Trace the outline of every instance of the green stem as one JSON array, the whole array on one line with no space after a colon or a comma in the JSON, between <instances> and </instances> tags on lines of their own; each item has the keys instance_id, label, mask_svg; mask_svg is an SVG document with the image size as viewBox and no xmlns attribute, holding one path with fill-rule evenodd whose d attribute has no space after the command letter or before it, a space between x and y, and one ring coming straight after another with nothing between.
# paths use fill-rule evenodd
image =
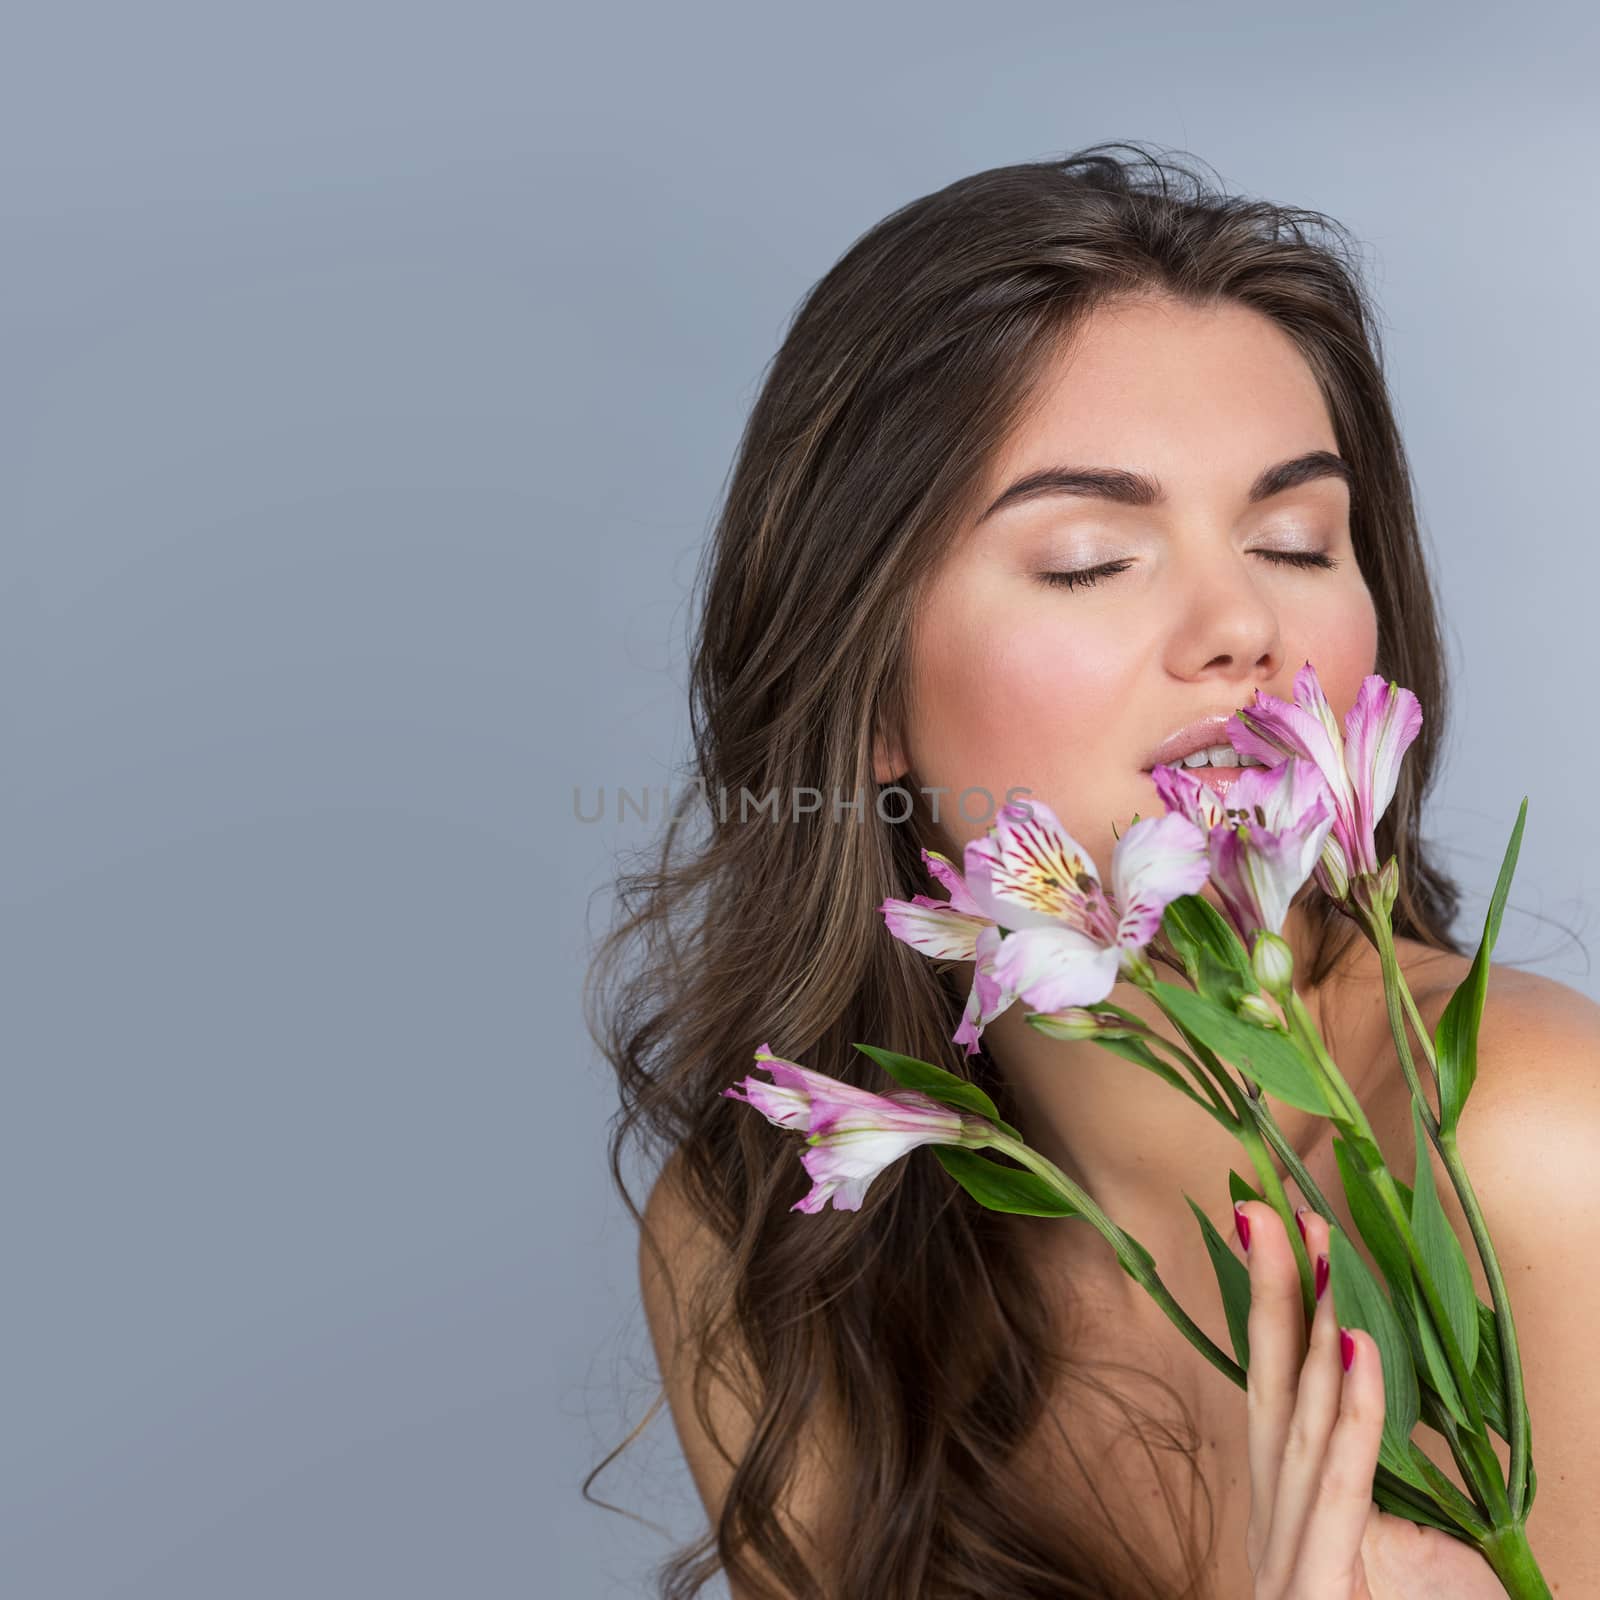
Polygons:
<instances>
[{"instance_id":1,"label":"green stem","mask_svg":"<svg viewBox=\"0 0 1600 1600\"><path fill-rule=\"evenodd\" d=\"M1433 1042L1400 971L1392 931L1385 917L1374 916L1357 919L1379 952L1384 971L1391 1027L1413 1096L1420 1104L1424 1125L1443 1162L1473 1236L1491 1292L1502 1359L1503 1394L1511 1455L1508 1483L1512 1514L1521 1517L1525 1506L1525 1489L1531 1441L1527 1424L1524 1374L1507 1285L1476 1194L1460 1156L1454 1131L1442 1133L1439 1121L1422 1097L1399 1009L1402 1005L1409 1014L1437 1087L1438 1077Z\"/></svg>"},{"instance_id":2,"label":"green stem","mask_svg":"<svg viewBox=\"0 0 1600 1600\"><path fill-rule=\"evenodd\" d=\"M1276 1122L1263 1097L1256 1095L1249 1098L1249 1109L1263 1133L1312 1209L1331 1222L1335 1220L1329 1202Z\"/></svg>"},{"instance_id":3,"label":"green stem","mask_svg":"<svg viewBox=\"0 0 1600 1600\"><path fill-rule=\"evenodd\" d=\"M1435 1393L1424 1387L1421 1398L1421 1420L1441 1435L1449 1446L1453 1459L1467 1483L1473 1484L1477 1481L1473 1458L1458 1423ZM1486 1512L1481 1504L1467 1502L1456 1487L1421 1450L1414 1440L1408 1441L1414 1462L1431 1483L1437 1476L1448 1489L1452 1510L1458 1501L1466 1508L1464 1522L1477 1536L1486 1533L1495 1513ZM1502 1493L1497 1499L1497 1506L1508 1515L1509 1509ZM1477 1440L1481 1449L1492 1457L1492 1451L1484 1440ZM1492 1462L1492 1471L1498 1474L1498 1461Z\"/></svg>"},{"instance_id":4,"label":"green stem","mask_svg":"<svg viewBox=\"0 0 1600 1600\"><path fill-rule=\"evenodd\" d=\"M1302 1307L1308 1326L1315 1309L1315 1295L1308 1254L1298 1226L1293 1225L1293 1212L1262 1135L1254 1120L1250 1119L1241 1124L1238 1134L1261 1180L1264 1196L1284 1220L1286 1234L1294 1250L1302 1292Z\"/></svg>"},{"instance_id":5,"label":"green stem","mask_svg":"<svg viewBox=\"0 0 1600 1600\"><path fill-rule=\"evenodd\" d=\"M1043 1155L1020 1142L1002 1136L990 1141L991 1145L1009 1155L1050 1183L1110 1244L1125 1272L1145 1289L1189 1342L1217 1369L1241 1387L1246 1385L1245 1371L1198 1327L1163 1283L1143 1248L1112 1221L1084 1191Z\"/></svg>"},{"instance_id":6,"label":"green stem","mask_svg":"<svg viewBox=\"0 0 1600 1600\"><path fill-rule=\"evenodd\" d=\"M1181 1333L1209 1362L1240 1389L1248 1393L1247 1371L1226 1354L1196 1325L1165 1286L1142 1247L1114 1223L1082 1189L1042 1155L1022 1143L1003 1136L990 1141L992 1145L1042 1177L1108 1241L1125 1271L1148 1292ZM1417 1463L1433 1487L1429 1496L1379 1463L1374 1480L1404 1502L1415 1504L1419 1494L1424 1494L1435 1509L1476 1535L1481 1526L1466 1506L1458 1488L1428 1463ZM1545 1592L1535 1588L1517 1589L1501 1574L1515 1600L1549 1600ZM1505 1562L1520 1561L1509 1530L1495 1530L1505 1546Z\"/></svg>"},{"instance_id":7,"label":"green stem","mask_svg":"<svg viewBox=\"0 0 1600 1600\"><path fill-rule=\"evenodd\" d=\"M1512 1600L1552 1600L1551 1591L1539 1569L1528 1542L1524 1525L1520 1520L1493 1529L1479 1544L1480 1550Z\"/></svg>"},{"instance_id":8,"label":"green stem","mask_svg":"<svg viewBox=\"0 0 1600 1600\"><path fill-rule=\"evenodd\" d=\"M1463 1164L1452 1132L1438 1140L1438 1146L1484 1265L1496 1314L1496 1333L1500 1345L1504 1398L1510 1450L1509 1490L1512 1514L1519 1517L1523 1514L1530 1445L1524 1378L1519 1341L1512 1315L1508 1288L1491 1242L1484 1216Z\"/></svg>"},{"instance_id":9,"label":"green stem","mask_svg":"<svg viewBox=\"0 0 1600 1600\"><path fill-rule=\"evenodd\" d=\"M1408 1213L1386 1165L1367 1169L1375 1191L1402 1241L1472 1430L1486 1439L1488 1433L1474 1385L1429 1266L1416 1242ZM1336 1118L1381 1156L1381 1151L1365 1112L1328 1051L1299 994L1290 987L1280 998L1293 1033L1306 1053L1319 1064L1335 1106ZM1492 1515L1515 1515L1515 1501L1510 1501L1496 1465L1493 1474L1471 1471L1468 1478L1480 1491ZM1414 1093L1421 1095L1405 1038L1400 1004L1388 979L1391 956L1383 956L1391 1022L1399 1024L1402 1061Z\"/></svg>"},{"instance_id":10,"label":"green stem","mask_svg":"<svg viewBox=\"0 0 1600 1600\"><path fill-rule=\"evenodd\" d=\"M1259 1088L1251 1084L1249 1096L1242 1092L1213 1051L1167 1010L1154 990L1153 979L1144 982L1136 973L1133 980L1159 1005L1195 1056L1226 1093L1238 1119L1232 1130L1244 1146L1258 1177L1263 1196L1281 1218L1296 1261L1301 1290L1303 1311L1309 1325L1315 1306L1314 1279L1309 1256L1293 1217L1293 1211L1250 1106L1259 1102Z\"/></svg>"}]
</instances>

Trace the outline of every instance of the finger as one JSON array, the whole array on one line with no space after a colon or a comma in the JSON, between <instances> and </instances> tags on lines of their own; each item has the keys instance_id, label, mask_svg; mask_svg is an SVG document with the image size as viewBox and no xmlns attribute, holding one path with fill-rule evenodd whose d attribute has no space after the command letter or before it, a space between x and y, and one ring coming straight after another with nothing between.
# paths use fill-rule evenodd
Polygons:
<instances>
[{"instance_id":1,"label":"finger","mask_svg":"<svg viewBox=\"0 0 1600 1600\"><path fill-rule=\"evenodd\" d=\"M1250 1278L1251 1300L1248 1318L1247 1431L1251 1487L1251 1505L1247 1533L1247 1557L1254 1572L1267 1546L1279 1467L1294 1407L1307 1343L1297 1262L1280 1218L1271 1205L1248 1200L1235 1206L1236 1219L1243 1219L1241 1239L1248 1239L1245 1252Z\"/></svg>"},{"instance_id":2,"label":"finger","mask_svg":"<svg viewBox=\"0 0 1600 1600\"><path fill-rule=\"evenodd\" d=\"M1343 1371L1339 1353L1338 1323L1329 1287L1328 1222L1307 1208L1302 1217L1318 1290L1307 1353L1299 1379L1298 1392L1279 1467L1267 1542L1257 1578L1269 1593L1284 1588L1293 1569L1304 1528L1317 1489L1329 1441L1338 1411Z\"/></svg>"},{"instance_id":3,"label":"finger","mask_svg":"<svg viewBox=\"0 0 1600 1600\"><path fill-rule=\"evenodd\" d=\"M1372 1503L1372 1488L1384 1418L1384 1388L1378 1347L1370 1334L1361 1329L1342 1329L1342 1351L1352 1362L1343 1376L1338 1415L1330 1435L1318 1486L1302 1537L1293 1572L1294 1592L1298 1595L1303 1587L1307 1600L1346 1600L1359 1579L1364 1582L1360 1550Z\"/></svg>"}]
</instances>

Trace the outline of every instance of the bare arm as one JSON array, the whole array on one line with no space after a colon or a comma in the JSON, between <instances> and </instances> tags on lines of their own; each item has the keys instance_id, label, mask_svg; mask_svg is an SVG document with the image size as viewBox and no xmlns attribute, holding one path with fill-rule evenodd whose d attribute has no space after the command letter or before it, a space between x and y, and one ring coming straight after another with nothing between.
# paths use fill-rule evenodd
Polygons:
<instances>
[{"instance_id":1,"label":"bare arm","mask_svg":"<svg viewBox=\"0 0 1600 1600\"><path fill-rule=\"evenodd\" d=\"M707 1399L715 1440L696 1415L694 1353L674 1309L672 1289L685 1324L706 1273L717 1265L722 1246L676 1183L676 1163L670 1160L652 1189L644 1210L645 1220L667 1260L670 1286L642 1233L639 1248L641 1291L665 1391L681 1446L712 1526L716 1526L734 1469L753 1433L753 1418L730 1388L718 1379L711 1380ZM812 1569L827 1581L829 1555L818 1534L840 1525L830 1496L839 1476L828 1463L837 1459L842 1429L818 1410L798 1444L795 1473L775 1514ZM778 1579L757 1560L756 1564L772 1595L785 1594ZM724 1345L719 1352L749 1374L748 1359ZM758 1600L753 1590L730 1584L731 1600Z\"/></svg>"}]
</instances>

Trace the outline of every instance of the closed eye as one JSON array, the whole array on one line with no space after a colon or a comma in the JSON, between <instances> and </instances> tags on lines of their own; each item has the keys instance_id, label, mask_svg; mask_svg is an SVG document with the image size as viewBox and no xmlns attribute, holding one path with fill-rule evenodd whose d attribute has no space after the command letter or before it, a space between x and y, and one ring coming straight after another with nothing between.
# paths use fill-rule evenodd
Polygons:
<instances>
[{"instance_id":1,"label":"closed eye","mask_svg":"<svg viewBox=\"0 0 1600 1600\"><path fill-rule=\"evenodd\" d=\"M1072 589L1092 587L1103 578L1116 575L1133 564L1125 559L1090 568L1065 571L1049 571L1038 574L1039 580L1047 585ZM1257 552L1272 561L1297 567L1331 570L1339 564L1337 558L1321 552L1298 552L1265 550Z\"/></svg>"}]
</instances>

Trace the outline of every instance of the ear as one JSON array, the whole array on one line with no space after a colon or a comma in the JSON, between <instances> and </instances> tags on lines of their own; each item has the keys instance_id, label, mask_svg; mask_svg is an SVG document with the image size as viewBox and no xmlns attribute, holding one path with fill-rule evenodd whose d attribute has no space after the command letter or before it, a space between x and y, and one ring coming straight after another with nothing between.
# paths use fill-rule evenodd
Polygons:
<instances>
[{"instance_id":1,"label":"ear","mask_svg":"<svg viewBox=\"0 0 1600 1600\"><path fill-rule=\"evenodd\" d=\"M874 736L873 751L873 781L882 784L892 783L907 772L909 765L899 741L883 733Z\"/></svg>"}]
</instances>

